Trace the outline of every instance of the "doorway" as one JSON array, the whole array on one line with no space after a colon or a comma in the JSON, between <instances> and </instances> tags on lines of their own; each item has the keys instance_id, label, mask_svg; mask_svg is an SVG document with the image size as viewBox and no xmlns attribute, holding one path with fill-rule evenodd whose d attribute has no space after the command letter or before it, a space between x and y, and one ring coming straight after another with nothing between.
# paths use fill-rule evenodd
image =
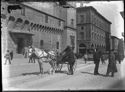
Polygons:
<instances>
[{"instance_id":1,"label":"doorway","mask_svg":"<svg viewBox=\"0 0 125 92\"><path fill-rule=\"evenodd\" d=\"M86 45L82 43L79 45L79 53L83 55L85 54L87 49L86 50Z\"/></svg>"},{"instance_id":2,"label":"doorway","mask_svg":"<svg viewBox=\"0 0 125 92\"><path fill-rule=\"evenodd\" d=\"M17 52L18 54L22 54L23 53L24 43L24 39L22 38L18 38L17 47Z\"/></svg>"}]
</instances>

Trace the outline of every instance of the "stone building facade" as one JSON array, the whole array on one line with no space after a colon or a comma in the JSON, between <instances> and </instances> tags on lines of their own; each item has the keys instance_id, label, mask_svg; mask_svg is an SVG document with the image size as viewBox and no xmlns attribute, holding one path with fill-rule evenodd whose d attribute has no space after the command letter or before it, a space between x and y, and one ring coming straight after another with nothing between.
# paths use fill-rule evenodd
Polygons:
<instances>
[{"instance_id":1,"label":"stone building facade","mask_svg":"<svg viewBox=\"0 0 125 92\"><path fill-rule=\"evenodd\" d=\"M60 6L55 3L40 3L44 6L40 7L37 6L41 6L37 4L39 3L19 3L14 4L6 2L2 2L2 6L1 8L2 12L1 13L3 17L1 18L2 22L2 39L3 45L2 49L4 54L7 49L15 51L13 52L21 54L23 51L24 47L31 45L35 47L46 49L49 49L56 50L60 52L65 49L65 48L67 45L71 45L73 44L75 48L74 52L76 52L76 32L72 31L67 31L68 27L66 30L67 24L67 10ZM8 10L8 7L13 8L13 6L16 7L14 6L18 7L18 9ZM76 18L74 15L74 20L75 22ZM5 51L3 48L4 46L6 49ZM47 4L48 6L48 7L46 6ZM72 34L73 36L73 37L71 36Z\"/></svg>"},{"instance_id":2,"label":"stone building facade","mask_svg":"<svg viewBox=\"0 0 125 92\"><path fill-rule=\"evenodd\" d=\"M66 16L67 16L65 20L66 22L64 28L65 30L63 40L65 40L67 41L64 41L63 46L66 47L68 45L74 48L74 52L76 53L77 51L77 38L76 31L77 33L76 24L76 8L68 8L66 11Z\"/></svg>"},{"instance_id":3,"label":"stone building facade","mask_svg":"<svg viewBox=\"0 0 125 92\"><path fill-rule=\"evenodd\" d=\"M92 52L89 50L99 48L103 50L107 50L109 47L110 32L111 32L110 28L111 22L109 21L105 18L94 8L90 6L91 7L78 7L77 10L77 38L78 52L83 54L87 52Z\"/></svg>"},{"instance_id":4,"label":"stone building facade","mask_svg":"<svg viewBox=\"0 0 125 92\"><path fill-rule=\"evenodd\" d=\"M39 3L31 3L29 2L24 4L32 7L33 7L38 10L42 10L43 12L47 12L46 13L62 19L63 21L64 19L64 31L62 33L62 42L61 47L63 51L66 47L66 46L70 45L70 46L74 47L74 52L77 52L76 41L77 41L76 38L77 40L76 33L76 10L75 5L74 3L70 3L70 5L73 7L68 8L64 8L57 3L51 3L47 2L41 3L37 4Z\"/></svg>"},{"instance_id":5,"label":"stone building facade","mask_svg":"<svg viewBox=\"0 0 125 92\"><path fill-rule=\"evenodd\" d=\"M2 14L7 17L5 19L1 18L3 19L1 20L6 20L7 36L7 44L9 45L6 45L9 50L13 50L15 54L16 53L22 53L24 47L27 46L32 45L35 47L46 49L52 49L61 51L62 50L61 45L62 47L62 34L64 30L64 20L55 16L51 15L36 9L27 5L23 4L10 4L6 2L2 3L3 7L2 6L3 11ZM17 5L22 8L20 9L12 10L9 14L8 10L8 6L13 6ZM5 28L5 27L6 26L2 27ZM3 29L2 33L4 31ZM4 36L3 37L4 39Z\"/></svg>"},{"instance_id":6,"label":"stone building facade","mask_svg":"<svg viewBox=\"0 0 125 92\"><path fill-rule=\"evenodd\" d=\"M118 51L118 47L119 41L120 39L114 36L111 36L111 49L113 49L116 53Z\"/></svg>"}]
</instances>

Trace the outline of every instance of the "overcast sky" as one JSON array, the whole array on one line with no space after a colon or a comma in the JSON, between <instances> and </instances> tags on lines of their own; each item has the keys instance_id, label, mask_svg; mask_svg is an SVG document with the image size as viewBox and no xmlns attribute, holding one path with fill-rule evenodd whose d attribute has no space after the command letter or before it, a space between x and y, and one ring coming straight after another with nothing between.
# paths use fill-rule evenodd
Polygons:
<instances>
[{"instance_id":1,"label":"overcast sky","mask_svg":"<svg viewBox=\"0 0 125 92\"><path fill-rule=\"evenodd\" d=\"M94 2L86 3L83 2L83 6L92 6L101 14L112 23L111 26L111 35L115 36L119 38L123 38L121 34L124 30L124 20L120 14L120 12L124 10L123 4L124 5L122 1L112 1L108 2L106 1L102 1L98 2L100 1L96 2L98 1L92 1ZM77 4L77 7L81 6L80 5L79 1Z\"/></svg>"}]
</instances>

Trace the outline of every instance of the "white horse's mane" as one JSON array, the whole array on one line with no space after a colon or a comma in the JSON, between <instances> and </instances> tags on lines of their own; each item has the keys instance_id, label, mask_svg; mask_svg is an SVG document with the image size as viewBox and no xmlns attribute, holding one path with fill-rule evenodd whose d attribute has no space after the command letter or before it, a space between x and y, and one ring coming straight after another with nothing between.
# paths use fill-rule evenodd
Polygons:
<instances>
[{"instance_id":1,"label":"white horse's mane","mask_svg":"<svg viewBox=\"0 0 125 92\"><path fill-rule=\"evenodd\" d=\"M33 48L35 49L35 54L39 57L44 57L48 55L48 53L51 55L55 56L56 52L55 54L55 51L51 50L47 52L49 53L45 52L45 50L37 48Z\"/></svg>"}]
</instances>

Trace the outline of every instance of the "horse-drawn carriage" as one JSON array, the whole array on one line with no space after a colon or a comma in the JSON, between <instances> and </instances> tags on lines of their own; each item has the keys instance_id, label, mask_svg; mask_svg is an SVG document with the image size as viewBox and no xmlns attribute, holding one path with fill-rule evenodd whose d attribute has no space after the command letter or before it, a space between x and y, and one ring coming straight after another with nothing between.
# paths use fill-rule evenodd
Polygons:
<instances>
[{"instance_id":1,"label":"horse-drawn carriage","mask_svg":"<svg viewBox=\"0 0 125 92\"><path fill-rule=\"evenodd\" d=\"M69 74L73 74L73 73L75 70L77 64L76 60L75 55L73 52L69 51L70 52L64 51L66 53L61 53L57 55L57 52L52 50L47 51L36 48L35 47L32 53L29 58L37 59L38 61L39 66L40 70L40 73L43 73L43 66L42 66L44 62L47 63L49 63L51 66L50 73L55 73L55 71L61 71L62 68L64 64L66 64L69 72L71 73Z\"/></svg>"},{"instance_id":2,"label":"horse-drawn carriage","mask_svg":"<svg viewBox=\"0 0 125 92\"><path fill-rule=\"evenodd\" d=\"M69 62L68 58L66 58L62 55L58 55L60 56L57 56L57 59L56 66L57 64L56 68L57 66L56 70L59 71L61 71L63 67L63 65L67 65L68 71L70 71L70 62L69 64L70 60ZM75 61L73 65L73 73L75 70L77 65L76 58L74 55L75 59ZM67 57L68 57L68 56L67 55Z\"/></svg>"}]
</instances>

